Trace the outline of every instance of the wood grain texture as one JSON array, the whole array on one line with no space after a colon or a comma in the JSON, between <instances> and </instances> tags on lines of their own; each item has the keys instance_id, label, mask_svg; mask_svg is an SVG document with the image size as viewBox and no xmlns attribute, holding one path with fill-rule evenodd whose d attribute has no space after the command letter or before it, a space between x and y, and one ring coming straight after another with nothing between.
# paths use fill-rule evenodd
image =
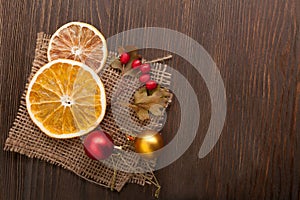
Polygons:
<instances>
[{"instance_id":1,"label":"wood grain texture","mask_svg":"<svg viewBox=\"0 0 300 200\"><path fill-rule=\"evenodd\" d=\"M225 84L228 105L226 122L219 141L211 153L201 160L197 157L199 149L207 130L210 118L210 101L208 91L202 78L191 65L177 55L168 64L178 70L188 79L198 95L201 114L200 127L196 138L192 145L182 157L169 166L156 172L162 186L161 199L300 199L300 193L300 81L300 26L299 1L293 0L234 0L188 1L164 0L157 1L145 0L74 0L35 0L11 1L1 0L0 9L0 18L1 30L0 34L1 118L0 146L1 150L17 112L20 98L29 74L34 55L36 34L41 31L52 33L60 26L70 21L84 21L97 27L108 37L128 29L150 26L168 28L184 33L199 42L210 54L219 68ZM143 187L131 184L127 185L120 194L85 181L68 171L44 162L0 150L0 199L136 199L153 199L154 187L149 186ZM171 140L178 127L178 115L169 115L168 121L163 131L167 141ZM155 50L145 50L144 54L150 58L162 56L163 52ZM170 109L170 113L180 110L179 105L175 102Z\"/></svg>"}]
</instances>

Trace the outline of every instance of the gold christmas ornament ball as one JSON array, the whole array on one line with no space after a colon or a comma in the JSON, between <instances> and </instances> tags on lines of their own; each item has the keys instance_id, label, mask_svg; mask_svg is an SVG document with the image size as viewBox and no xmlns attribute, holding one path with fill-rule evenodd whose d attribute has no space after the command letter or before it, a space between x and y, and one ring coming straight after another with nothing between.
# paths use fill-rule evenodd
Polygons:
<instances>
[{"instance_id":1,"label":"gold christmas ornament ball","mask_svg":"<svg viewBox=\"0 0 300 200\"><path fill-rule=\"evenodd\" d=\"M157 156L153 153L153 152L163 147L163 145L164 145L162 136L158 132L151 130L148 130L144 131L136 137L135 144L135 149L137 153L141 153L145 155L142 155L147 158L152 158Z\"/></svg>"}]
</instances>

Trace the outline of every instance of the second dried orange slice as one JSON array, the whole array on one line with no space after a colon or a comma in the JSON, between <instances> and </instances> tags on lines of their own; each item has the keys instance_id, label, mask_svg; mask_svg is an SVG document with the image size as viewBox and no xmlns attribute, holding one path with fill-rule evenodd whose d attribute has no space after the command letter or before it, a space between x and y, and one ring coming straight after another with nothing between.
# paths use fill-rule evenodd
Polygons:
<instances>
[{"instance_id":1,"label":"second dried orange slice","mask_svg":"<svg viewBox=\"0 0 300 200\"><path fill-rule=\"evenodd\" d=\"M106 108L106 98L104 86L96 73L90 68L84 64L76 61L64 59L60 59L48 63L39 70L34 76L29 85L26 97L26 105L30 116L35 124L45 133L51 137L58 138L69 138L81 136L93 130L102 120L104 116Z\"/></svg>"},{"instance_id":2,"label":"second dried orange slice","mask_svg":"<svg viewBox=\"0 0 300 200\"><path fill-rule=\"evenodd\" d=\"M103 35L93 26L89 24L81 22L71 22L64 25L57 30L52 36L49 42L48 53L47 51L48 60L50 61L58 59L69 59L77 61L84 63L91 68L97 73L104 67L106 61L107 55L107 48L106 41Z\"/></svg>"}]
</instances>

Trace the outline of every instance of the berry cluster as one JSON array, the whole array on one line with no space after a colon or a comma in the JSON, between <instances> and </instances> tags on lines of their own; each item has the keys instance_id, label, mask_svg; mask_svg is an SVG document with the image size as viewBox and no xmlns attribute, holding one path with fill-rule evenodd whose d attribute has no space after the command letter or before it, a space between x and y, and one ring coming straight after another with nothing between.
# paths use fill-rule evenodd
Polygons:
<instances>
[{"instance_id":1,"label":"berry cluster","mask_svg":"<svg viewBox=\"0 0 300 200\"><path fill-rule=\"evenodd\" d=\"M146 63L142 63L140 59L136 59L134 60L133 60L131 65L132 69L139 69L141 73L141 76L139 77L139 81L144 84L146 85L147 90L152 90L156 88L157 86L157 82L153 80L151 80L151 78L150 74L151 68L150 64ZM130 59L130 55L126 52L121 54L119 59L122 64L126 64L128 63Z\"/></svg>"}]
</instances>

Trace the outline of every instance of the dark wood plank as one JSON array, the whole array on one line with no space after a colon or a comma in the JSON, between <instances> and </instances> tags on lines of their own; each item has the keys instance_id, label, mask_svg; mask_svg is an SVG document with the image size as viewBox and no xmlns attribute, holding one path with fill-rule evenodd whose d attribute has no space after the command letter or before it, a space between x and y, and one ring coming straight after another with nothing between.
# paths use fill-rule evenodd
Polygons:
<instances>
[{"instance_id":1,"label":"dark wood plank","mask_svg":"<svg viewBox=\"0 0 300 200\"><path fill-rule=\"evenodd\" d=\"M161 199L299 199L300 175L300 146L300 108L299 104L300 98L300 37L299 30L300 14L295 12L300 10L299 1L293 0L282 1L276 0L193 1L183 1L167 0L163 1L95 0L39 0L9 1L1 0L0 15L1 31L0 35L1 115L1 126L0 147L2 148L17 111L21 94L30 71L30 66L34 56L36 33L40 31L52 33L60 26L69 21L84 21L92 24L98 28L108 37L128 29L148 26L165 27L184 33L199 42L210 54L219 68L225 84L228 105L226 122L220 139L213 151L201 161L197 156L199 149L207 130L210 118L210 98L204 82L191 65L176 55L169 64L186 76L198 95L200 102L201 118L199 131L193 144L181 158L168 167L156 172L162 186ZM14 153L0 151L0 199L132 199L137 196L141 199L153 199L154 187L146 186L127 185L121 193L112 192L83 180L72 173L59 167L34 159L30 159ZM171 140L178 126L178 116L170 115L164 131L166 140ZM145 55L150 58L161 56L162 52L154 50L144 50ZM177 111L180 107L176 102L171 108L170 113Z\"/></svg>"}]
</instances>

